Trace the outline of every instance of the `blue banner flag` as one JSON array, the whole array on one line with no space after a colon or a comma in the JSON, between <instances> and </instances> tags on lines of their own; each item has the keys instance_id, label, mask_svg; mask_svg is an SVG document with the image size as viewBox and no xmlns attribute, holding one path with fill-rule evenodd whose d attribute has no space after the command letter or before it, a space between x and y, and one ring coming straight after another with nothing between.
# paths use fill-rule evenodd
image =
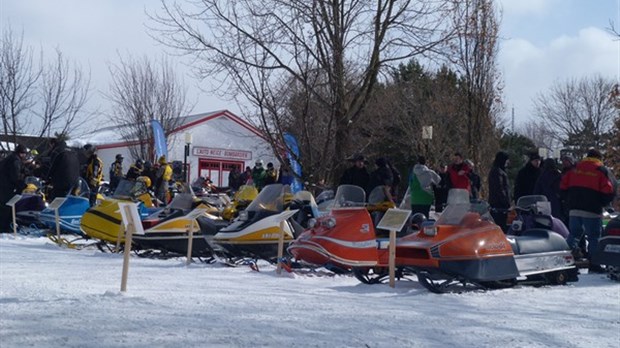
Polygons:
<instances>
[{"instance_id":1,"label":"blue banner flag","mask_svg":"<svg viewBox=\"0 0 620 348\"><path fill-rule=\"evenodd\" d=\"M299 157L299 149L297 141L294 135L288 133L284 133L284 139L287 149L287 157L291 165L291 170L295 173L295 177L291 186L291 191L293 194L303 190L303 185L300 179L302 174L302 169L300 164L297 160Z\"/></svg>"},{"instance_id":2,"label":"blue banner flag","mask_svg":"<svg viewBox=\"0 0 620 348\"><path fill-rule=\"evenodd\" d=\"M167 154L167 146L165 134L162 126L160 122L152 118L151 123L153 130L154 147L157 161L161 156L166 156L166 159L169 160Z\"/></svg>"}]
</instances>

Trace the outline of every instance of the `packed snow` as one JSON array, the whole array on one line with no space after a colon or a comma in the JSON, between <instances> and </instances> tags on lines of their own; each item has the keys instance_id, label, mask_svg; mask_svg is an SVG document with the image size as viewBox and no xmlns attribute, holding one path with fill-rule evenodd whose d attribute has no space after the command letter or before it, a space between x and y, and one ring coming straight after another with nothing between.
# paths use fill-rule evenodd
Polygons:
<instances>
[{"instance_id":1,"label":"packed snow","mask_svg":"<svg viewBox=\"0 0 620 348\"><path fill-rule=\"evenodd\" d=\"M353 276L335 276L322 272L286 273L277 275L273 266L261 262L258 273L247 266L232 267L196 262L186 267L184 258L162 260L131 257L127 292L120 292L123 255L104 253L94 248L81 250L61 248L46 238L4 234L0 236L0 347L291 347L620 347L620 285L599 274L581 274L579 282L557 287L520 287L493 291L438 295L430 293L414 281L398 281L394 290L386 284L372 285L360 284Z\"/></svg>"}]
</instances>

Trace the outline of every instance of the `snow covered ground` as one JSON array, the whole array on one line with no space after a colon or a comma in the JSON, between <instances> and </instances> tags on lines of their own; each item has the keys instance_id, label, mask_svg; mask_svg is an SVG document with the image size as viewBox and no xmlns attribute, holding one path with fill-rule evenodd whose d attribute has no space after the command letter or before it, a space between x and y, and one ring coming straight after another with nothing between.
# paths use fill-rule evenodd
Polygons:
<instances>
[{"instance_id":1,"label":"snow covered ground","mask_svg":"<svg viewBox=\"0 0 620 348\"><path fill-rule=\"evenodd\" d=\"M462 294L435 295L428 292L414 281L400 281L394 290L386 285L363 285L351 276L325 276L293 274L276 275L274 267L264 264L257 273L246 266L235 268L197 263L187 267L183 259L157 260L132 257L127 292L119 292L123 255L105 254L97 250L77 250L60 248L47 239L0 234L0 347L297 347L616 347L620 347L620 285L600 275L581 275L578 283L557 287L520 287L503 290Z\"/></svg>"}]
</instances>

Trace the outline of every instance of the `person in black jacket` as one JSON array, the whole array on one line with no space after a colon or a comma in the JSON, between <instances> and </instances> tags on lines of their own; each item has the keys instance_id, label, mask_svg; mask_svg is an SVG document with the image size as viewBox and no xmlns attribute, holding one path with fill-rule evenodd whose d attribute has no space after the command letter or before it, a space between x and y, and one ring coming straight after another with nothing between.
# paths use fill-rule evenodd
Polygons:
<instances>
[{"instance_id":1,"label":"person in black jacket","mask_svg":"<svg viewBox=\"0 0 620 348\"><path fill-rule=\"evenodd\" d=\"M529 160L524 167L520 169L515 180L514 193L514 197L515 203L521 196L531 195L533 194L536 181L537 181L541 171L540 167L541 161L541 157L536 153L531 153L529 156Z\"/></svg>"},{"instance_id":2,"label":"person in black jacket","mask_svg":"<svg viewBox=\"0 0 620 348\"><path fill-rule=\"evenodd\" d=\"M361 187L366 190L368 187L370 180L370 175L366 167L367 163L363 155L355 155L351 160L354 164L344 172L340 180L339 185L355 185Z\"/></svg>"},{"instance_id":3,"label":"person in black jacket","mask_svg":"<svg viewBox=\"0 0 620 348\"><path fill-rule=\"evenodd\" d=\"M435 200L434 204L435 208L435 212L440 213L442 212L447 202L448 194L451 186L449 173L447 171L448 166L444 163L440 163L436 172L440 176L441 180L437 185L433 185L433 189Z\"/></svg>"},{"instance_id":4,"label":"person in black jacket","mask_svg":"<svg viewBox=\"0 0 620 348\"><path fill-rule=\"evenodd\" d=\"M51 153L51 165L48 176L53 187L49 199L52 200L57 197L65 197L77 185L79 177L80 166L77 153L68 148L65 141L63 140L52 139L51 145L53 146Z\"/></svg>"},{"instance_id":5,"label":"person in black jacket","mask_svg":"<svg viewBox=\"0 0 620 348\"><path fill-rule=\"evenodd\" d=\"M509 162L509 157L507 153L500 150L496 155L491 169L488 175L489 197L488 203L492 209L491 214L496 224L500 226L505 232L507 229L506 223L507 221L507 214L511 204L510 190L510 186L507 174L505 170Z\"/></svg>"},{"instance_id":6,"label":"person in black jacket","mask_svg":"<svg viewBox=\"0 0 620 348\"><path fill-rule=\"evenodd\" d=\"M7 157L0 162L0 232L9 232L12 218L11 208L5 205L15 194L19 194L23 188L23 179L21 176L22 167L27 155L27 149L21 144L16 146L14 151Z\"/></svg>"},{"instance_id":7,"label":"person in black jacket","mask_svg":"<svg viewBox=\"0 0 620 348\"><path fill-rule=\"evenodd\" d=\"M391 169L388 165L387 159L381 157L375 160L375 164L377 165L377 169L370 175L368 190L369 194L374 189L379 186L383 186L383 192L384 196L383 201L395 202L391 192L392 187L393 183L393 174Z\"/></svg>"},{"instance_id":8,"label":"person in black jacket","mask_svg":"<svg viewBox=\"0 0 620 348\"><path fill-rule=\"evenodd\" d=\"M535 185L533 194L540 195L544 195L550 203L552 216L561 219L562 215L560 196L560 184L562 176L561 172L557 167L556 159L548 158L543 161L541 173Z\"/></svg>"}]
</instances>

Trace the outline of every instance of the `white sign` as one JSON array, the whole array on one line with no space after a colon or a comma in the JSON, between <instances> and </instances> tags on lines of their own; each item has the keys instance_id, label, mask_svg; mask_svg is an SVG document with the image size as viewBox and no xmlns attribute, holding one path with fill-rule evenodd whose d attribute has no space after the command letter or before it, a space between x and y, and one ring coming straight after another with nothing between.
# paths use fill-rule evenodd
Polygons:
<instances>
[{"instance_id":1,"label":"white sign","mask_svg":"<svg viewBox=\"0 0 620 348\"><path fill-rule=\"evenodd\" d=\"M62 197L57 197L59 198L56 198L49 204L48 208L52 210L57 210L65 202L66 198Z\"/></svg>"},{"instance_id":2,"label":"white sign","mask_svg":"<svg viewBox=\"0 0 620 348\"><path fill-rule=\"evenodd\" d=\"M137 204L132 202L126 202L120 203L118 203L119 206L123 224L127 230L129 224L133 225L133 234L139 234L143 236L144 232L142 224L139 213L138 214Z\"/></svg>"},{"instance_id":3,"label":"white sign","mask_svg":"<svg viewBox=\"0 0 620 348\"><path fill-rule=\"evenodd\" d=\"M205 157L226 159L245 160L252 160L252 152L248 151L229 149L224 149L204 147L194 146L191 153L195 156L200 156Z\"/></svg>"},{"instance_id":4,"label":"white sign","mask_svg":"<svg viewBox=\"0 0 620 348\"><path fill-rule=\"evenodd\" d=\"M393 231L400 231L403 227L407 221L411 211L407 210L398 209L392 208L393 209L388 209L381 220L378 224L376 229L383 229Z\"/></svg>"},{"instance_id":5,"label":"white sign","mask_svg":"<svg viewBox=\"0 0 620 348\"><path fill-rule=\"evenodd\" d=\"M539 148L538 151L539 156L541 156L543 158L547 158L548 156L548 149L544 148Z\"/></svg>"},{"instance_id":6,"label":"white sign","mask_svg":"<svg viewBox=\"0 0 620 348\"><path fill-rule=\"evenodd\" d=\"M432 139L433 129L433 127L431 126L423 126L422 129L422 139Z\"/></svg>"},{"instance_id":7,"label":"white sign","mask_svg":"<svg viewBox=\"0 0 620 348\"><path fill-rule=\"evenodd\" d=\"M20 200L22 196L18 194L18 195L13 196L6 204L6 206L12 207Z\"/></svg>"}]
</instances>

